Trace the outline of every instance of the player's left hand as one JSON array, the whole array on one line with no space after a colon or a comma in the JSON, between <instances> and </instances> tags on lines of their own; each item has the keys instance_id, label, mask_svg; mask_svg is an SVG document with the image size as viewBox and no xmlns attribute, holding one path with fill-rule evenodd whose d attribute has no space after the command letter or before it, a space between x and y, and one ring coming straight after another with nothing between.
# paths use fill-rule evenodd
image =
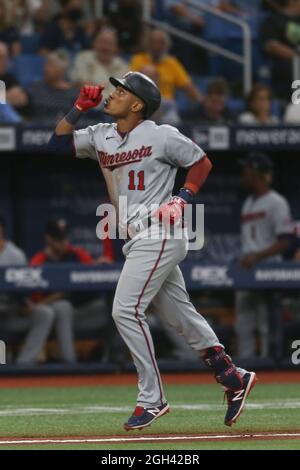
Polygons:
<instances>
[{"instance_id":1,"label":"player's left hand","mask_svg":"<svg viewBox=\"0 0 300 470\"><path fill-rule=\"evenodd\" d=\"M250 253L252 254L245 255L245 256L241 258L240 263L241 267L247 269L251 269L256 263L260 261L260 258L258 254L256 253Z\"/></svg>"},{"instance_id":2,"label":"player's left hand","mask_svg":"<svg viewBox=\"0 0 300 470\"><path fill-rule=\"evenodd\" d=\"M161 205L152 215L166 225L175 225L178 221L182 219L184 207L185 207L186 203L183 199L177 196L173 196L169 202Z\"/></svg>"}]
</instances>

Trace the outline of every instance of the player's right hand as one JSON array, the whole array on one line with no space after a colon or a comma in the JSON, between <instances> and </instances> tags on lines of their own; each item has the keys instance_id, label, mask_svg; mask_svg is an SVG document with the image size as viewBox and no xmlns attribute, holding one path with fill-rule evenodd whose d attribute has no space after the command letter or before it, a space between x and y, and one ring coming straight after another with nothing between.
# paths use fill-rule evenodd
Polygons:
<instances>
[{"instance_id":1,"label":"player's right hand","mask_svg":"<svg viewBox=\"0 0 300 470\"><path fill-rule=\"evenodd\" d=\"M80 93L74 105L79 111L86 112L90 109L95 107L99 105L103 98L102 94L104 87L100 85L96 86L89 85L85 85L85 86L81 88Z\"/></svg>"}]
</instances>

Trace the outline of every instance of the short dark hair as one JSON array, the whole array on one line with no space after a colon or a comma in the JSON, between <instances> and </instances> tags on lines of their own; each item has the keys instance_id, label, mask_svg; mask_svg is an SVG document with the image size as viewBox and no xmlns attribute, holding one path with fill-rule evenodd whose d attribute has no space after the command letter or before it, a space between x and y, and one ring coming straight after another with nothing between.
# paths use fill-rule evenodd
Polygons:
<instances>
[{"instance_id":1,"label":"short dark hair","mask_svg":"<svg viewBox=\"0 0 300 470\"><path fill-rule=\"evenodd\" d=\"M248 110L252 111L252 105L253 101L259 93L263 91L267 93L271 102L272 98L272 90L269 86L262 83L256 83L252 88L246 98L246 105Z\"/></svg>"},{"instance_id":2,"label":"short dark hair","mask_svg":"<svg viewBox=\"0 0 300 470\"><path fill-rule=\"evenodd\" d=\"M228 96L229 94L229 86L226 80L222 78L218 78L209 82L206 93L208 95L217 95Z\"/></svg>"}]
</instances>

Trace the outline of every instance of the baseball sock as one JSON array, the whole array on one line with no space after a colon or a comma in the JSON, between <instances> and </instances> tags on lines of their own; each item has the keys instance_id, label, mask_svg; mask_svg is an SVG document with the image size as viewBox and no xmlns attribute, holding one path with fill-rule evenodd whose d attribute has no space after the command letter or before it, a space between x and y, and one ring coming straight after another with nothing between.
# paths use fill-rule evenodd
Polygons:
<instances>
[{"instance_id":1,"label":"baseball sock","mask_svg":"<svg viewBox=\"0 0 300 470\"><path fill-rule=\"evenodd\" d=\"M243 386L243 376L245 371L236 367L230 358L222 347L213 347L205 350L202 358L204 362L214 373L216 381L226 388L235 391L240 390Z\"/></svg>"}]
</instances>

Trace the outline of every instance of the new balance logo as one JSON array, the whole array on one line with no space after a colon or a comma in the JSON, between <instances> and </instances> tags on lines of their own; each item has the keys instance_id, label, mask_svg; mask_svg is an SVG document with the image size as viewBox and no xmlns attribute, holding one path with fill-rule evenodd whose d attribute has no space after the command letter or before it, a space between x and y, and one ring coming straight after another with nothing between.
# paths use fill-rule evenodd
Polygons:
<instances>
[{"instance_id":1,"label":"new balance logo","mask_svg":"<svg viewBox=\"0 0 300 470\"><path fill-rule=\"evenodd\" d=\"M235 401L242 400L244 392L245 392L245 389L243 389L237 392L235 392L235 397L231 399L233 400L231 401Z\"/></svg>"},{"instance_id":2,"label":"new balance logo","mask_svg":"<svg viewBox=\"0 0 300 470\"><path fill-rule=\"evenodd\" d=\"M157 416L155 415L158 414L160 410L157 408L155 409L147 409L147 412L153 415L153 416Z\"/></svg>"}]
</instances>

